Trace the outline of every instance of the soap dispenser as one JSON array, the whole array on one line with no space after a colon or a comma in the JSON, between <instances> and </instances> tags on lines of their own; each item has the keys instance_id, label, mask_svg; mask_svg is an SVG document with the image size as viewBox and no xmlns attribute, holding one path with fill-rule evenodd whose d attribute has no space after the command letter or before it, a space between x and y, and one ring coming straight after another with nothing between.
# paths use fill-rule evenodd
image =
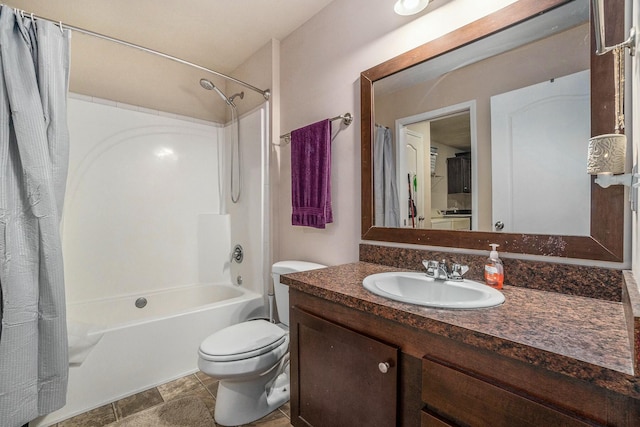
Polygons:
<instances>
[{"instance_id":1,"label":"soap dispenser","mask_svg":"<svg viewBox=\"0 0 640 427\"><path fill-rule=\"evenodd\" d=\"M499 257L498 253L496 249L499 245L497 244L489 244L492 248L488 259L486 260L484 270L485 283L489 286L498 289L502 289L503 285L504 275L503 264Z\"/></svg>"}]
</instances>

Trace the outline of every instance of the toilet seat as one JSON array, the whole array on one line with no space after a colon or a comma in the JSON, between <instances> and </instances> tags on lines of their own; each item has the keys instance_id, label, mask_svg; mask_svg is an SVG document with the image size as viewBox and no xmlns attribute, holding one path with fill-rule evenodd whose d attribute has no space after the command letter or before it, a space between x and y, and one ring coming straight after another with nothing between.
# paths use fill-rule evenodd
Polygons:
<instances>
[{"instance_id":1,"label":"toilet seat","mask_svg":"<svg viewBox=\"0 0 640 427\"><path fill-rule=\"evenodd\" d=\"M202 342L199 349L199 354L202 359L212 362L224 362L237 361L259 356L268 353L281 346L287 339L287 332L280 327L265 320L254 320L233 325L223 329L211 335Z\"/></svg>"},{"instance_id":2,"label":"toilet seat","mask_svg":"<svg viewBox=\"0 0 640 427\"><path fill-rule=\"evenodd\" d=\"M246 381L257 376L261 376L277 367L280 360L288 353L289 347L289 335L285 333L284 338L279 345L269 351L265 349L271 346L262 347L260 350L265 352L252 357L242 358L246 353L242 355L228 355L226 361L210 360L216 356L204 354L199 350L198 364L198 368L204 373L220 380L237 381Z\"/></svg>"}]
</instances>

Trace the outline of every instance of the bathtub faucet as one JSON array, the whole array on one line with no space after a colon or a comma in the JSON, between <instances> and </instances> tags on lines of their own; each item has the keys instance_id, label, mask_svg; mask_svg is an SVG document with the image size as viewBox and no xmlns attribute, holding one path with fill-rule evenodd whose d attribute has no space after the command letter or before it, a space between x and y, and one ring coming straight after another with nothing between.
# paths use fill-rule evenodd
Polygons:
<instances>
[{"instance_id":1,"label":"bathtub faucet","mask_svg":"<svg viewBox=\"0 0 640 427\"><path fill-rule=\"evenodd\" d=\"M243 249L241 245L237 244L234 248L234 250L232 254L231 255L231 261L235 260L237 263L241 263L243 260Z\"/></svg>"}]
</instances>

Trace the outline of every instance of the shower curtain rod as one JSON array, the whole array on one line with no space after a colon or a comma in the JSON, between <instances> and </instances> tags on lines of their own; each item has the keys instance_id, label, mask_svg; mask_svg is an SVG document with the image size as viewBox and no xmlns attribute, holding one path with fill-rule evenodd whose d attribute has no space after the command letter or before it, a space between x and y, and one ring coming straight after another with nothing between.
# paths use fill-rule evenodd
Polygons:
<instances>
[{"instance_id":1,"label":"shower curtain rod","mask_svg":"<svg viewBox=\"0 0 640 427\"><path fill-rule=\"evenodd\" d=\"M15 12L20 14L22 18L28 18L42 20L58 25L62 31L65 28L77 32L119 44L143 51L152 54L186 65L193 67L198 69L218 76L231 81L261 94L268 101L270 97L270 89L262 90L245 82L230 76L171 55L166 54L152 49L102 34L64 23L61 21L57 21L30 13L20 9L14 8ZM0 6L7 6L1 3Z\"/></svg>"}]
</instances>

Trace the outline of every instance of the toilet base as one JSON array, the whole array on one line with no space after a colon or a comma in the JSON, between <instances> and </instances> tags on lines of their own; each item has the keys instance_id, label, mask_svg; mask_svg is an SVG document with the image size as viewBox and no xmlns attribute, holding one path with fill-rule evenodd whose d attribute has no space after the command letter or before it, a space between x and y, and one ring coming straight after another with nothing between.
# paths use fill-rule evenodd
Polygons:
<instances>
[{"instance_id":1,"label":"toilet base","mask_svg":"<svg viewBox=\"0 0 640 427\"><path fill-rule=\"evenodd\" d=\"M217 393L214 416L215 422L222 426L236 426L250 423L263 417L290 400L289 383L289 371L287 362L286 369L275 368L264 374L253 379L240 381L220 380Z\"/></svg>"}]
</instances>

